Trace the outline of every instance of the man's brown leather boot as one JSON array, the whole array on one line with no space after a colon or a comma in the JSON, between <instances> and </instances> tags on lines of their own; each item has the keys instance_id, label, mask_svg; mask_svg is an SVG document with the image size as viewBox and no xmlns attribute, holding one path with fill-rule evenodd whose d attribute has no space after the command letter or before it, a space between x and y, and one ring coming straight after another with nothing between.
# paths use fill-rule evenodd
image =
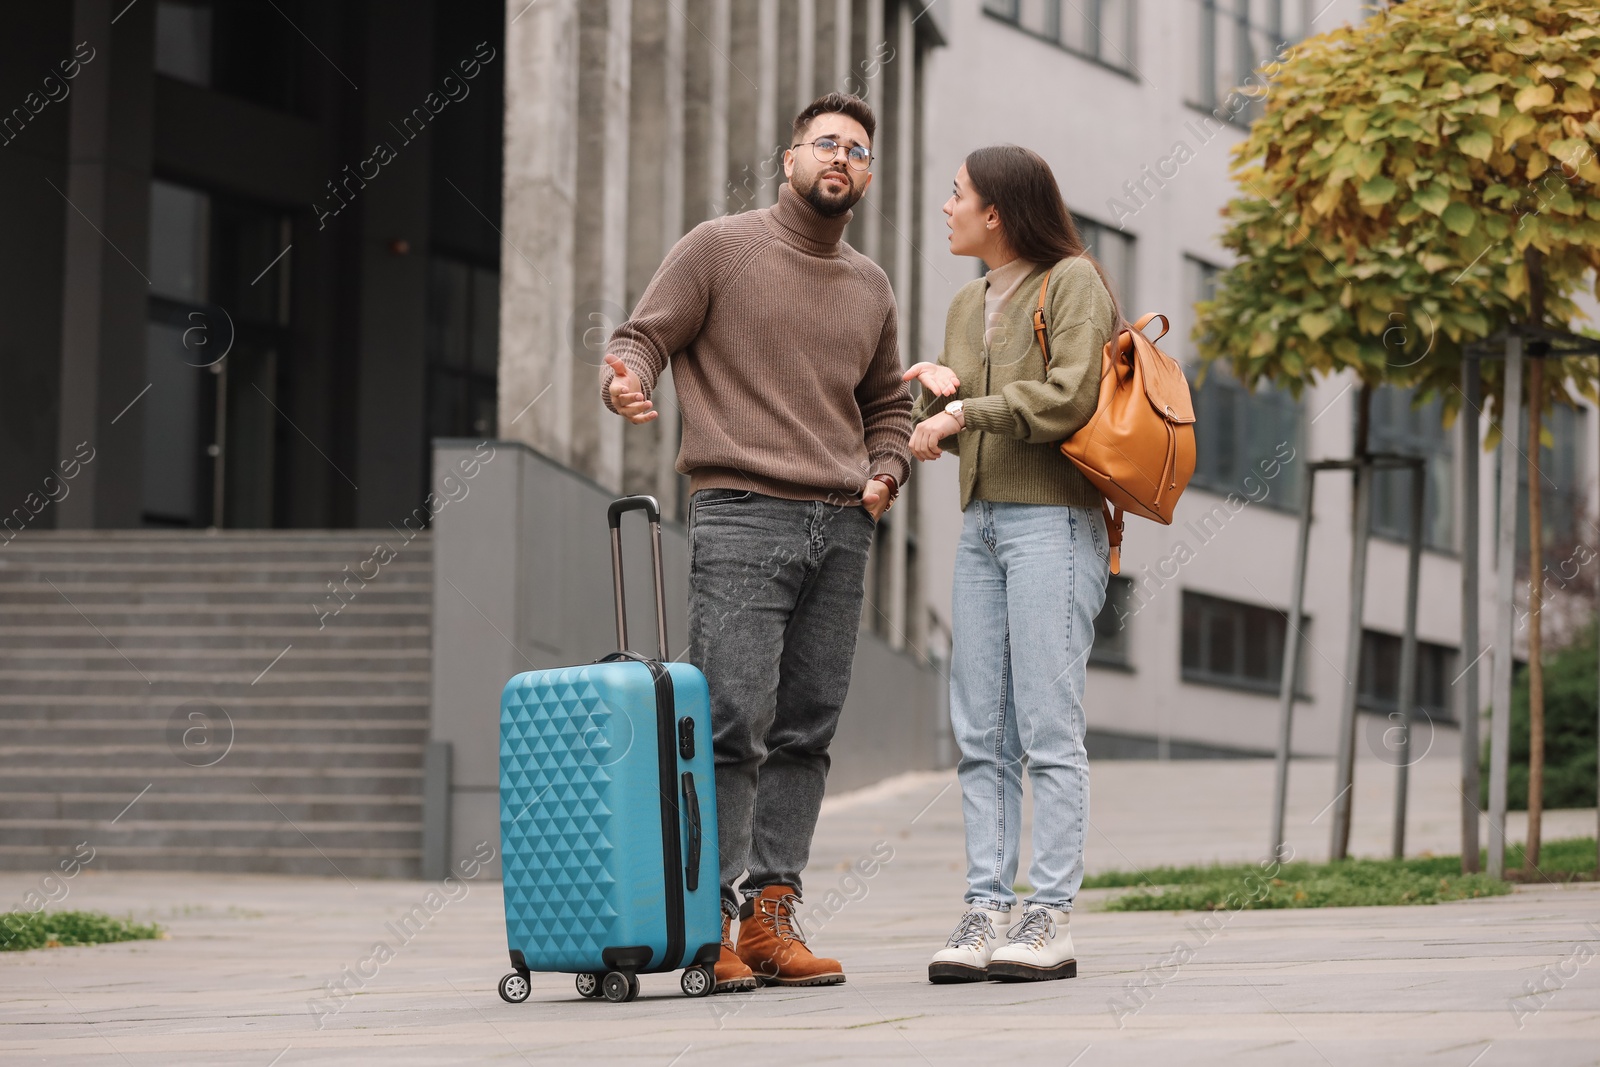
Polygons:
<instances>
[{"instance_id":1,"label":"man's brown leather boot","mask_svg":"<svg viewBox=\"0 0 1600 1067\"><path fill-rule=\"evenodd\" d=\"M786 886L769 886L742 907L737 952L761 983L770 985L809 986L841 984L846 981L839 960L815 957L806 945L794 915L794 909L800 902L793 888Z\"/></svg>"},{"instance_id":2,"label":"man's brown leather boot","mask_svg":"<svg viewBox=\"0 0 1600 1067\"><path fill-rule=\"evenodd\" d=\"M760 985L749 966L737 954L731 935L731 916L725 913L723 917L721 951L714 968L715 974L714 993L735 992L753 990Z\"/></svg>"}]
</instances>

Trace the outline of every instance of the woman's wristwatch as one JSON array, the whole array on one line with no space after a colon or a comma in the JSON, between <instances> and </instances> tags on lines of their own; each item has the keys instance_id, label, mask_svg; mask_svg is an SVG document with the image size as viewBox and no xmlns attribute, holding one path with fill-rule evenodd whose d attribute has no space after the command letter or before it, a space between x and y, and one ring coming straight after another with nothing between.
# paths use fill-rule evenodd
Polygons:
<instances>
[{"instance_id":1,"label":"woman's wristwatch","mask_svg":"<svg viewBox=\"0 0 1600 1067\"><path fill-rule=\"evenodd\" d=\"M964 401L960 399L951 402L945 406L944 411L955 417L959 428L964 428Z\"/></svg>"}]
</instances>

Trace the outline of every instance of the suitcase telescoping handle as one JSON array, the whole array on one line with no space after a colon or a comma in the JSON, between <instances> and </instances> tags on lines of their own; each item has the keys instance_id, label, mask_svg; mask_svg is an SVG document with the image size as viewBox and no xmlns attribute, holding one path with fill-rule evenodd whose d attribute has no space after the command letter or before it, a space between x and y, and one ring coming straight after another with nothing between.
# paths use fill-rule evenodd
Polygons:
<instances>
[{"instance_id":1,"label":"suitcase telescoping handle","mask_svg":"<svg viewBox=\"0 0 1600 1067\"><path fill-rule=\"evenodd\" d=\"M650 526L655 591L659 658L663 662L668 660L664 579L662 560L659 504L652 495L635 495L618 499L609 504L608 513L612 555L618 651L628 651L628 640L624 592L620 524L622 513L634 510L645 510Z\"/></svg>"}]
</instances>

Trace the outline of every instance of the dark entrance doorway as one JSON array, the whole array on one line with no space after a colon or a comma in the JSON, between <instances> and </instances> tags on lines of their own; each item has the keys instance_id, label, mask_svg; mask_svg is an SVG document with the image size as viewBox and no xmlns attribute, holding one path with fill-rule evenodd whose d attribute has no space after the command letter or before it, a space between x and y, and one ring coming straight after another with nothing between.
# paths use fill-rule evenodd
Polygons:
<instances>
[{"instance_id":1,"label":"dark entrance doorway","mask_svg":"<svg viewBox=\"0 0 1600 1067\"><path fill-rule=\"evenodd\" d=\"M289 305L290 229L288 217L270 207L158 179L151 190L150 296L147 329L146 376L149 386L144 431L142 517L147 526L260 528L278 526L284 417L280 412L281 377L289 356L291 309Z\"/></svg>"}]
</instances>

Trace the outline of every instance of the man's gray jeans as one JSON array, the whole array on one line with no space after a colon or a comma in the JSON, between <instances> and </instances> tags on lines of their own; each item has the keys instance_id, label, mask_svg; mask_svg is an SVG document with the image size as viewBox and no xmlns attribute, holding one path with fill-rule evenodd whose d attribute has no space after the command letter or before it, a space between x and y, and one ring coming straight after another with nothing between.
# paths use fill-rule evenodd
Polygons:
<instances>
[{"instance_id":1,"label":"man's gray jeans","mask_svg":"<svg viewBox=\"0 0 1600 1067\"><path fill-rule=\"evenodd\" d=\"M863 506L780 499L749 491L709 489L694 493L690 521L690 660L708 678L713 726L722 895L725 911L737 911L736 879L749 871L740 889L747 898L774 884L800 889L830 764L829 748L848 689L861 614L866 564L876 524Z\"/></svg>"}]
</instances>

